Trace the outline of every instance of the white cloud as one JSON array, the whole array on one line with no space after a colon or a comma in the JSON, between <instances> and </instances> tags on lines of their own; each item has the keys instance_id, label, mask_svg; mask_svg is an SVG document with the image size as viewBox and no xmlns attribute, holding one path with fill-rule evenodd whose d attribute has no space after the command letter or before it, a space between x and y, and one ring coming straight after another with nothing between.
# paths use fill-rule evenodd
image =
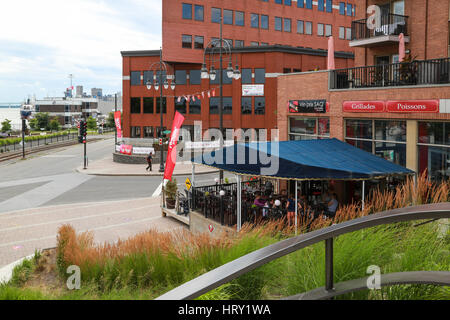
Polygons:
<instances>
[{"instance_id":1,"label":"white cloud","mask_svg":"<svg viewBox=\"0 0 450 320\"><path fill-rule=\"evenodd\" d=\"M0 89L0 101L19 99L34 93L38 95L43 87L62 92L69 84L67 76L70 72L75 75L75 84L83 85L87 88L94 87L103 87L105 91L121 91L122 58L119 51L156 49L160 47L161 39L161 1L155 0L102 1L84 0L64 1L60 0L16 0L0 3L0 80L3 85ZM20 83L35 83L34 92L27 91L28 86L19 86ZM15 95L9 97L4 94ZM9 85L14 87L4 88Z\"/></svg>"}]
</instances>

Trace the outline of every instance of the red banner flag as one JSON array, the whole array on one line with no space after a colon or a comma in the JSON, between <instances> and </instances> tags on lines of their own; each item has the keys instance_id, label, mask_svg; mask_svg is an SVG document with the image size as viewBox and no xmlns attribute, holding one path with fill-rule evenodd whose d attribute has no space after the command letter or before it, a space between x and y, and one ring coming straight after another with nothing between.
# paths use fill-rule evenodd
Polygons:
<instances>
[{"instance_id":1,"label":"red banner flag","mask_svg":"<svg viewBox=\"0 0 450 320\"><path fill-rule=\"evenodd\" d=\"M177 111L174 118L172 128L168 149L165 169L164 174L164 179L171 180L172 176L176 163L176 146L178 141L179 133L181 126L185 119L183 115Z\"/></svg>"},{"instance_id":2,"label":"red banner flag","mask_svg":"<svg viewBox=\"0 0 450 320\"><path fill-rule=\"evenodd\" d=\"M115 113L114 111L114 119L117 130L117 136L118 138L122 138L121 120L121 113L120 111L116 111Z\"/></svg>"}]
</instances>

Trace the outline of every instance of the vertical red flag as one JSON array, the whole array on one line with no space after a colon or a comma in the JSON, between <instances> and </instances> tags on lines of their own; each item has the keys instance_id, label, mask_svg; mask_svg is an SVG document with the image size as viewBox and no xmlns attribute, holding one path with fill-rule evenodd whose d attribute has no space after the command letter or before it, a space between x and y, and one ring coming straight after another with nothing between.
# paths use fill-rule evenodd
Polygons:
<instances>
[{"instance_id":1,"label":"vertical red flag","mask_svg":"<svg viewBox=\"0 0 450 320\"><path fill-rule=\"evenodd\" d=\"M115 113L114 111L114 119L117 130L117 136L118 138L122 138L121 120L121 113L120 111L116 111Z\"/></svg>"},{"instance_id":2,"label":"vertical red flag","mask_svg":"<svg viewBox=\"0 0 450 320\"><path fill-rule=\"evenodd\" d=\"M176 164L176 147L178 140L180 129L185 119L184 116L177 111L174 118L172 128L168 149L165 169L164 174L164 179L171 180L172 175Z\"/></svg>"}]
</instances>

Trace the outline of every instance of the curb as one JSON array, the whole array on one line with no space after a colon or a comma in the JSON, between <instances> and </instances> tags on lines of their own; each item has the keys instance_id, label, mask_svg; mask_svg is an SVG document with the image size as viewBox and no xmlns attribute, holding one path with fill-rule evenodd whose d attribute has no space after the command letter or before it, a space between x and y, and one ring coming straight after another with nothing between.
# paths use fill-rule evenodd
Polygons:
<instances>
[{"instance_id":1,"label":"curb","mask_svg":"<svg viewBox=\"0 0 450 320\"><path fill-rule=\"evenodd\" d=\"M164 176L164 173L152 174L146 173L148 174L142 173L143 174L137 173L87 173L80 167L75 169L76 172L83 174L97 176L139 176L156 177L160 177ZM212 171L202 172L196 172L195 175L199 175L216 173L220 171L218 170L210 170ZM173 173L173 176L183 176L190 175L193 173L191 172L185 172L183 173Z\"/></svg>"},{"instance_id":2,"label":"curb","mask_svg":"<svg viewBox=\"0 0 450 320\"><path fill-rule=\"evenodd\" d=\"M33 258L35 254L34 254L27 256L20 259L1 268L0 271L0 285L8 283L11 280L14 268L22 263L24 260Z\"/></svg>"}]
</instances>

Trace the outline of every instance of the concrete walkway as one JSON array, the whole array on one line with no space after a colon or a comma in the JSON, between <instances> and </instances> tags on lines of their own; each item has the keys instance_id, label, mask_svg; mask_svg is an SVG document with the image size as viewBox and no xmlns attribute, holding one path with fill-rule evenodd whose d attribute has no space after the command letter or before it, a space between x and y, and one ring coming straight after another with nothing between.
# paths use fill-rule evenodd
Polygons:
<instances>
[{"instance_id":1,"label":"concrete walkway","mask_svg":"<svg viewBox=\"0 0 450 320\"><path fill-rule=\"evenodd\" d=\"M58 228L65 223L73 226L77 232L90 231L94 232L94 239L96 243L115 242L120 238L124 239L150 229L155 229L159 231L172 231L176 229L186 228L183 224L171 218L162 217L159 198L143 198L130 200L88 203L42 207L4 213L0 213L0 268L26 256L33 254L37 250L55 247Z\"/></svg>"},{"instance_id":2,"label":"concrete walkway","mask_svg":"<svg viewBox=\"0 0 450 320\"><path fill-rule=\"evenodd\" d=\"M111 155L103 159L88 163L88 169L83 169L82 165L75 170L81 173L89 175L108 176L161 176L164 174L159 171L159 164L152 164L152 171L146 171L147 164L125 164L114 162L111 153ZM178 162L175 167L173 174L174 176L185 175L191 175L192 171L192 165L190 161L183 162ZM218 172L218 170L208 167L200 165L195 165L195 174L205 174Z\"/></svg>"}]
</instances>

